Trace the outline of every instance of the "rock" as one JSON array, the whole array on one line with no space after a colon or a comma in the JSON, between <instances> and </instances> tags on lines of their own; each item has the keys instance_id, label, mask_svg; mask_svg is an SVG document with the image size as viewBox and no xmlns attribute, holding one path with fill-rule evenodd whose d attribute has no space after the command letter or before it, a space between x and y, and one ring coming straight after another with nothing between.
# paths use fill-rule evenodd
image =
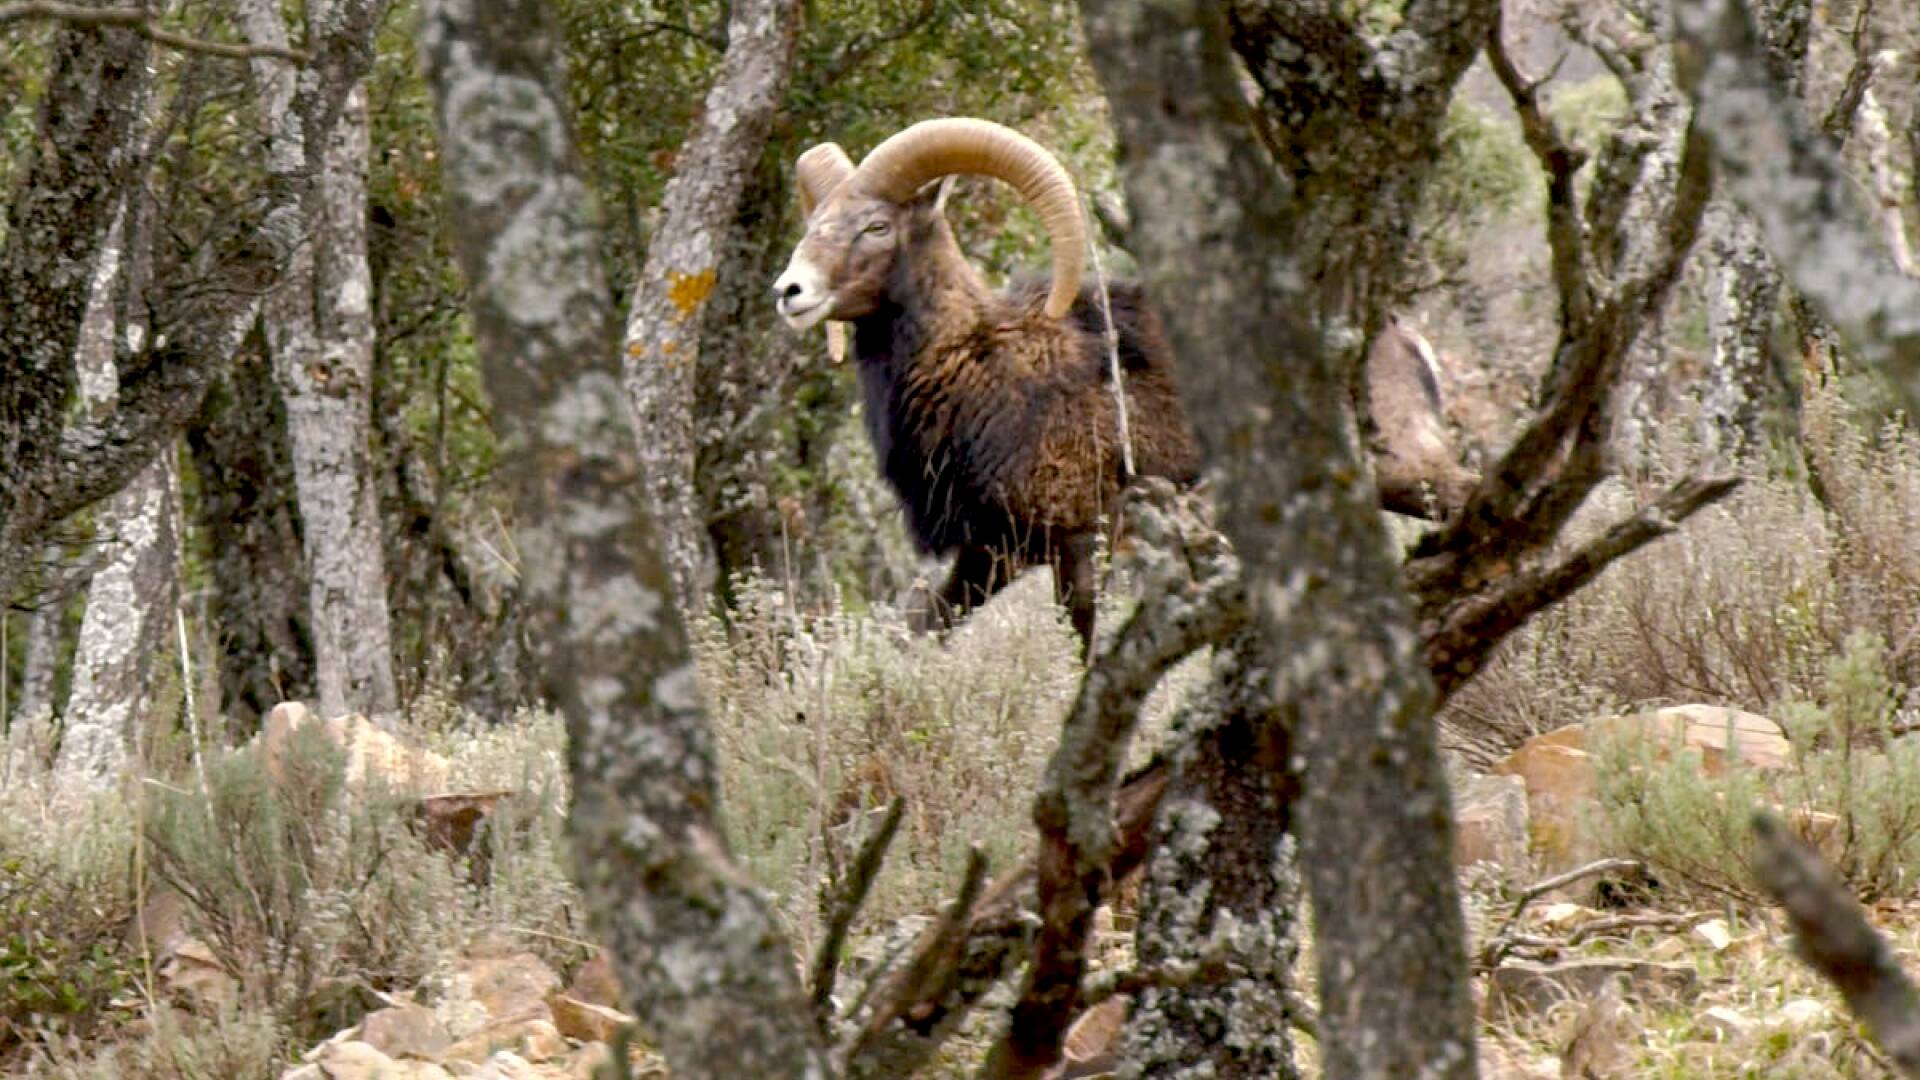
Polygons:
<instances>
[{"instance_id":1,"label":"rock","mask_svg":"<svg viewBox=\"0 0 1920 1080\"><path fill-rule=\"evenodd\" d=\"M429 795L421 798L415 807L416 829L430 848L468 859L468 882L483 887L491 883L491 861L493 849L490 832L494 811L499 801L513 792L498 791Z\"/></svg>"},{"instance_id":2,"label":"rock","mask_svg":"<svg viewBox=\"0 0 1920 1080\"><path fill-rule=\"evenodd\" d=\"M1560 931L1570 930L1598 918L1601 913L1592 908L1572 902L1556 902L1542 907L1535 918L1542 927Z\"/></svg>"},{"instance_id":3,"label":"rock","mask_svg":"<svg viewBox=\"0 0 1920 1080\"><path fill-rule=\"evenodd\" d=\"M609 1008L618 1008L621 1004L621 992L607 952L601 951L590 958L576 971L572 984L566 989L566 995L578 1001Z\"/></svg>"},{"instance_id":4,"label":"rock","mask_svg":"<svg viewBox=\"0 0 1920 1080\"><path fill-rule=\"evenodd\" d=\"M368 1044L357 1040L330 1043L312 1065L327 1080L451 1080L448 1072L438 1064L418 1061L396 1061Z\"/></svg>"},{"instance_id":5,"label":"rock","mask_svg":"<svg viewBox=\"0 0 1920 1080\"><path fill-rule=\"evenodd\" d=\"M1780 769L1791 762L1791 745L1775 721L1743 710L1703 705L1684 705L1568 725L1529 739L1492 770L1495 774L1521 777L1526 785L1533 855L1541 873L1554 873L1599 856L1587 819L1598 793L1591 746L1597 732L1616 738L1639 738L1651 741L1662 759L1678 748L1698 751L1707 775L1724 774L1730 757L1757 769Z\"/></svg>"},{"instance_id":6,"label":"rock","mask_svg":"<svg viewBox=\"0 0 1920 1080\"><path fill-rule=\"evenodd\" d=\"M553 1017L545 999L560 987L560 979L545 962L531 952L522 951L476 957L467 967L472 999L484 1006L495 1022L538 1018L551 1023Z\"/></svg>"},{"instance_id":7,"label":"rock","mask_svg":"<svg viewBox=\"0 0 1920 1080\"><path fill-rule=\"evenodd\" d=\"M369 776L376 776L392 788L419 793L444 792L450 770L447 758L431 751L410 746L373 725L365 716L351 715L320 721L302 703L286 702L272 708L258 740L268 771L278 782L285 779L283 762L286 748L294 732L317 723L324 734L346 752L345 780L350 790L363 791Z\"/></svg>"},{"instance_id":8,"label":"rock","mask_svg":"<svg viewBox=\"0 0 1920 1080\"><path fill-rule=\"evenodd\" d=\"M191 1010L206 1015L218 1014L232 1004L237 997L239 988L237 982L208 946L194 938L177 942L171 953L165 956L157 971L160 980L172 994L186 1003Z\"/></svg>"},{"instance_id":9,"label":"rock","mask_svg":"<svg viewBox=\"0 0 1920 1080\"><path fill-rule=\"evenodd\" d=\"M1756 1027L1755 1021L1736 1010L1725 1006L1713 1006L1702 1011L1696 1018L1697 1026L1722 1041L1730 1040L1745 1035Z\"/></svg>"},{"instance_id":10,"label":"rock","mask_svg":"<svg viewBox=\"0 0 1920 1080\"><path fill-rule=\"evenodd\" d=\"M1520 777L1527 792L1531 852L1540 872L1548 874L1573 867L1589 856L1591 846L1585 839L1588 831L1584 818L1597 794L1592 756L1585 750L1553 743L1527 742L1495 768L1496 774Z\"/></svg>"},{"instance_id":11,"label":"rock","mask_svg":"<svg viewBox=\"0 0 1920 1080\"><path fill-rule=\"evenodd\" d=\"M617 1009L579 1000L567 994L556 993L548 997L547 1002L554 1018L553 1023L562 1035L585 1042L609 1042L619 1030L633 1022L633 1018Z\"/></svg>"},{"instance_id":12,"label":"rock","mask_svg":"<svg viewBox=\"0 0 1920 1080\"><path fill-rule=\"evenodd\" d=\"M1829 1018L1829 1010L1823 1002L1809 998L1797 998L1784 1003L1770 1019L1773 1025L1792 1030L1803 1030L1818 1026Z\"/></svg>"},{"instance_id":13,"label":"rock","mask_svg":"<svg viewBox=\"0 0 1920 1080\"><path fill-rule=\"evenodd\" d=\"M1701 939L1715 952L1722 952L1732 943L1732 936L1724 919L1714 918L1694 926L1692 930L1693 935Z\"/></svg>"},{"instance_id":14,"label":"rock","mask_svg":"<svg viewBox=\"0 0 1920 1080\"><path fill-rule=\"evenodd\" d=\"M1530 877L1528 791L1524 778L1513 775L1469 775L1453 789L1456 825L1455 866L1464 868L1483 863L1493 863L1510 882Z\"/></svg>"},{"instance_id":15,"label":"rock","mask_svg":"<svg viewBox=\"0 0 1920 1080\"><path fill-rule=\"evenodd\" d=\"M1546 964L1513 961L1492 972L1488 1009L1520 1013L1543 1013L1562 1001L1586 1001L1594 998L1609 980L1624 979L1626 996L1639 999L1679 997L1698 985L1698 973L1689 965L1614 958L1594 958Z\"/></svg>"},{"instance_id":16,"label":"rock","mask_svg":"<svg viewBox=\"0 0 1920 1080\"><path fill-rule=\"evenodd\" d=\"M446 1062L480 1063L489 1061L503 1052L537 1062L543 1062L566 1055L570 1048L565 1038L549 1019L520 1019L495 1024L460 1040L443 1051Z\"/></svg>"},{"instance_id":17,"label":"rock","mask_svg":"<svg viewBox=\"0 0 1920 1080\"><path fill-rule=\"evenodd\" d=\"M1478 1040L1479 1074L1484 1080L1554 1080L1560 1073L1547 1064L1528 1060L1522 1051L1494 1037L1484 1035Z\"/></svg>"},{"instance_id":18,"label":"rock","mask_svg":"<svg viewBox=\"0 0 1920 1080\"><path fill-rule=\"evenodd\" d=\"M407 1003L378 1010L365 1016L360 1025L360 1040L393 1058L416 1058L429 1061L439 1061L453 1041L445 1027L431 1009L415 1004Z\"/></svg>"}]
</instances>

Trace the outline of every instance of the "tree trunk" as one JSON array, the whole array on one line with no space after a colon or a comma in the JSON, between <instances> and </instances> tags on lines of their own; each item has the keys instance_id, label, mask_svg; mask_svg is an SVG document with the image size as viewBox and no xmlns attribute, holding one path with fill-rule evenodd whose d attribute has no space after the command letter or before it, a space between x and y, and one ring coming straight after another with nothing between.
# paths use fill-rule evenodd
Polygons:
<instances>
[{"instance_id":1,"label":"tree trunk","mask_svg":"<svg viewBox=\"0 0 1920 1080\"><path fill-rule=\"evenodd\" d=\"M1419 192L1388 184L1393 201L1355 203L1339 250L1354 261L1314 266L1302 262L1303 237L1338 234L1318 213L1327 205L1274 163L1250 133L1223 10L1206 0L1155 3L1091 0L1085 6L1094 62L1113 107L1141 268L1168 324L1196 427L1204 433L1225 504L1225 529L1244 559L1256 630L1269 650L1275 706L1294 732L1304 765L1301 858L1312 894L1322 1001L1320 1043L1327 1077L1473 1077L1474 1017L1466 979L1465 933L1451 860L1452 809L1432 730L1435 694L1422 661L1406 596L1360 459L1351 410L1360 343L1351 333L1335 334L1336 358L1306 317L1318 311L1327 330L1353 326L1353 308L1326 299L1378 296L1395 269L1392 244ZM1443 108L1452 83L1486 29L1461 7L1412 7L1390 42L1394 66L1363 58L1330 66L1376 79L1427 80L1390 99L1396 111L1318 147L1303 141L1291 145L1332 159L1403 142L1421 151L1397 165L1437 158L1429 142ZM1242 23L1241 49L1281 44L1273 27L1257 42ZM1272 93L1283 72L1267 70Z\"/></svg>"},{"instance_id":2,"label":"tree trunk","mask_svg":"<svg viewBox=\"0 0 1920 1080\"><path fill-rule=\"evenodd\" d=\"M390 712L398 708L382 538L370 446L373 337L370 276L366 247L368 127L364 86L351 88L320 156L316 199L303 229L310 242L298 248L279 288L267 298L263 310L275 377L284 398L309 581L317 695L321 715ZM294 80L283 61L255 60L256 83L268 119L275 170L294 169L309 158L303 119L293 109ZM248 36L257 43L284 45L287 37L277 6L256 0L243 10ZM328 16L327 5L315 4L309 22L318 27Z\"/></svg>"},{"instance_id":3,"label":"tree trunk","mask_svg":"<svg viewBox=\"0 0 1920 1080\"><path fill-rule=\"evenodd\" d=\"M19 685L9 724L30 718L51 717L54 705L55 684L63 625L64 601L42 596L40 603L32 609L25 621L25 637Z\"/></svg>"},{"instance_id":4,"label":"tree trunk","mask_svg":"<svg viewBox=\"0 0 1920 1080\"><path fill-rule=\"evenodd\" d=\"M221 696L219 710L238 731L249 731L278 702L314 697L313 652L308 605L309 587L293 492L292 456L282 404L265 357L248 346L211 390L201 418L188 432L187 441L198 483L196 528L204 534L209 582L206 616L216 640Z\"/></svg>"},{"instance_id":5,"label":"tree trunk","mask_svg":"<svg viewBox=\"0 0 1920 1080\"><path fill-rule=\"evenodd\" d=\"M704 613L713 593L715 566L707 525L695 482L694 379L702 364L702 337L727 246L739 243L734 221L791 74L802 6L796 0L739 0L730 11L727 51L703 112L682 151L677 172L665 195L663 221L649 241L647 256L632 297L625 335L624 374L639 425L642 466L681 610Z\"/></svg>"},{"instance_id":6,"label":"tree trunk","mask_svg":"<svg viewBox=\"0 0 1920 1080\"><path fill-rule=\"evenodd\" d=\"M1770 417L1777 420L1790 384L1776 360L1772 332L1781 292L1781 280L1750 217L1722 201L1709 210L1707 304L1708 332L1711 355L1700 408L1699 435L1702 446L1726 460L1736 460L1767 447Z\"/></svg>"},{"instance_id":7,"label":"tree trunk","mask_svg":"<svg viewBox=\"0 0 1920 1080\"><path fill-rule=\"evenodd\" d=\"M618 340L585 193L572 158L555 32L540 0L429 0L422 25L423 51L442 133L443 179L500 439L500 475L514 495L524 611L551 697L567 719L573 802L569 822L579 878L597 937L615 959L627 1004L680 1079L828 1077L829 1067L785 942L764 899L726 853L712 740L661 540L645 510L631 408L610 368ZM742 21L752 3L735 6L735 46L766 29Z\"/></svg>"},{"instance_id":8,"label":"tree trunk","mask_svg":"<svg viewBox=\"0 0 1920 1080\"><path fill-rule=\"evenodd\" d=\"M140 119L151 87L150 42L131 30L65 25L55 32L50 48L50 74L43 90L33 162L21 170L7 210L9 224L0 258L0 422L0 605L10 602L29 559L40 550L41 532L67 514L63 491L79 463L64 459L62 433L74 381L73 361L88 303L93 273L118 206L140 163Z\"/></svg>"},{"instance_id":9,"label":"tree trunk","mask_svg":"<svg viewBox=\"0 0 1920 1080\"><path fill-rule=\"evenodd\" d=\"M1201 1070L1219 1080L1299 1077L1293 1058L1291 972L1298 953L1300 886L1290 825L1297 788L1289 758L1289 732L1273 713L1264 676L1246 662L1264 651L1245 634L1220 648L1210 689L1176 721L1180 750L1156 819L1153 847L1140 891L1136 962L1145 971L1199 970L1219 974L1146 990L1136 998L1128 1019L1121 1058L1145 1077L1183 1077Z\"/></svg>"},{"instance_id":10,"label":"tree trunk","mask_svg":"<svg viewBox=\"0 0 1920 1080\"><path fill-rule=\"evenodd\" d=\"M72 684L63 714L63 731L57 769L68 778L97 787L112 782L136 747L139 719L148 709L157 659L166 654L175 610L177 553L178 481L173 453L164 450L103 506L95 531L109 545L106 561L92 576L75 652ZM115 408L118 388L114 341L119 324L113 298L125 261L129 313L143 312L142 288L149 208L131 204L114 227L95 273L92 298L81 331L76 367L83 409L94 418ZM120 332L143 337L147 329L136 313Z\"/></svg>"}]
</instances>

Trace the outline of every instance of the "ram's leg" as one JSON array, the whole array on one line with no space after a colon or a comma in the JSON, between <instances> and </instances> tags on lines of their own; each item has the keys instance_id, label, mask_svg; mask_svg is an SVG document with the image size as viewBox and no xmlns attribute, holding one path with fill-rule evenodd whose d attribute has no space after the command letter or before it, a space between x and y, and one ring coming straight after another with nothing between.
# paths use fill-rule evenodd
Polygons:
<instances>
[{"instance_id":1,"label":"ram's leg","mask_svg":"<svg viewBox=\"0 0 1920 1080\"><path fill-rule=\"evenodd\" d=\"M960 549L948 579L937 593L921 596L911 603L908 613L909 625L917 632L943 631L951 628L975 608L983 604L1009 583L1016 568L1002 553L986 547L971 546Z\"/></svg>"},{"instance_id":2,"label":"ram's leg","mask_svg":"<svg viewBox=\"0 0 1920 1080\"><path fill-rule=\"evenodd\" d=\"M1082 640L1081 657L1084 662L1090 652L1095 620L1096 598L1095 570L1097 537L1093 532L1069 536L1054 546L1052 556L1054 568L1056 600L1068 611L1072 627Z\"/></svg>"}]
</instances>

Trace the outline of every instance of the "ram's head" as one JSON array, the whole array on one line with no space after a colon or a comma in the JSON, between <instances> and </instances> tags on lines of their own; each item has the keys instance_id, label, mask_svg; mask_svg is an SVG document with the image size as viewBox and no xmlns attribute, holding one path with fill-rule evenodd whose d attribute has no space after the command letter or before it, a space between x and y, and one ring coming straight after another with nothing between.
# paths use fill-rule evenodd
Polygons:
<instances>
[{"instance_id":1,"label":"ram's head","mask_svg":"<svg viewBox=\"0 0 1920 1080\"><path fill-rule=\"evenodd\" d=\"M921 122L883 141L857 168L836 143L817 144L797 162L797 180L808 229L773 288L779 312L792 328L804 330L824 320L851 321L872 313L903 281L895 270L902 252L921 235L939 211L929 183L958 174L984 175L1009 182L1038 213L1051 239L1054 276L1046 310L1054 318L1064 316L1077 294L1086 239L1074 184L1058 160L1032 140L998 124L978 119L949 118Z\"/></svg>"}]
</instances>

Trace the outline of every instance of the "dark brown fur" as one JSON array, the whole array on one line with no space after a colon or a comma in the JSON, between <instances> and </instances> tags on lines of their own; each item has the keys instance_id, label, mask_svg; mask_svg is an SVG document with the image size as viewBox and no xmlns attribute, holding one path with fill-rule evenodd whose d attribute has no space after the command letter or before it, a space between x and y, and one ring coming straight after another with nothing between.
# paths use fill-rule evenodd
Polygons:
<instances>
[{"instance_id":1,"label":"dark brown fur","mask_svg":"<svg viewBox=\"0 0 1920 1080\"><path fill-rule=\"evenodd\" d=\"M902 500L911 533L928 553L958 553L933 615L942 626L992 595L1023 568L1047 562L1055 569L1057 594L1085 645L1091 641L1094 607L1093 552L1103 520L1114 518L1126 479L1097 287L1086 287L1066 320L1047 319L1043 311L1047 283L1034 281L999 294L988 289L962 256L940 212L926 195L904 208L872 199L840 229L815 227L804 242L835 283L836 317L851 318L870 435L883 470ZM1158 320L1134 285L1112 285L1109 304L1118 330L1136 472L1190 483L1197 477L1201 457L1175 388L1170 351ZM868 230L880 214L891 218L881 245ZM850 211L830 205L822 213Z\"/></svg>"}]
</instances>

